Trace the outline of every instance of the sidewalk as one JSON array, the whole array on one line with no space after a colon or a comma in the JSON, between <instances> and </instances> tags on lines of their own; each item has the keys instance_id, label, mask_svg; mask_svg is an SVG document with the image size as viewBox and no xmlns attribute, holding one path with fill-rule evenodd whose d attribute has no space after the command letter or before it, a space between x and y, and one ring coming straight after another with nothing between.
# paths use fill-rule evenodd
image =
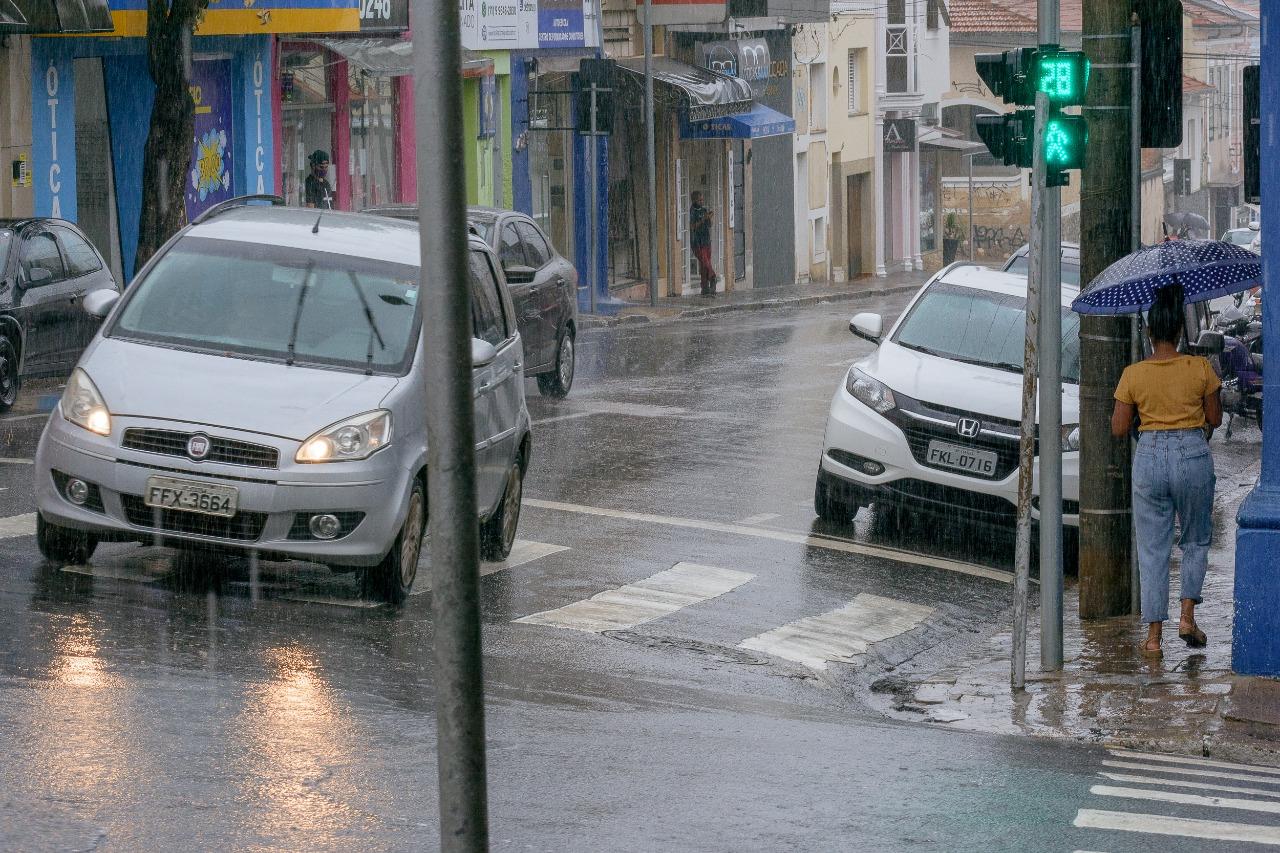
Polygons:
<instances>
[{"instance_id":1,"label":"sidewalk","mask_svg":"<svg viewBox=\"0 0 1280 853\"><path fill-rule=\"evenodd\" d=\"M1218 478L1214 544L1198 622L1210 640L1206 649L1189 649L1176 635L1176 594L1171 594L1171 622L1165 624L1163 660L1145 660L1137 650L1146 630L1138 616L1080 622L1077 583L1069 577L1064 593L1064 670L1058 674L1040 672L1038 584L1031 584L1032 607L1028 627L1026 692L1014 693L1010 688L1011 618L974 653L938 671L914 671L909 662L872 686L874 704L887 715L900 719L931 722L976 731L1064 738L1158 751L1220 756L1249 763L1280 765L1280 681L1234 676L1231 671L1235 518L1238 506L1258 479L1260 436L1255 429L1240 430L1227 450L1220 433L1214 441ZM1176 565L1171 585L1177 590Z\"/></svg>"},{"instance_id":2,"label":"sidewalk","mask_svg":"<svg viewBox=\"0 0 1280 853\"><path fill-rule=\"evenodd\" d=\"M868 277L837 284L819 283L738 289L709 298L697 296L659 298L657 306L638 304L622 308L615 316L579 314L579 322L582 329L707 317L729 312L809 305L827 302L867 299L893 293L914 291L927 282L931 274L922 272L890 274L884 277Z\"/></svg>"}]
</instances>

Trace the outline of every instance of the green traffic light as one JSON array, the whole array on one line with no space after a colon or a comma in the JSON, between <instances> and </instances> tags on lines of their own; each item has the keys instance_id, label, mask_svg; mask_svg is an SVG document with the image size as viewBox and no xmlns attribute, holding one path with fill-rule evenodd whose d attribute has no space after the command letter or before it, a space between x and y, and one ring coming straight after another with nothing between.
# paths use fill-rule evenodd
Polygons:
<instances>
[{"instance_id":1,"label":"green traffic light","mask_svg":"<svg viewBox=\"0 0 1280 853\"><path fill-rule=\"evenodd\" d=\"M1050 170L1082 169L1088 137L1087 125L1081 117L1058 115L1046 122L1044 133L1044 155L1046 167Z\"/></svg>"}]
</instances>

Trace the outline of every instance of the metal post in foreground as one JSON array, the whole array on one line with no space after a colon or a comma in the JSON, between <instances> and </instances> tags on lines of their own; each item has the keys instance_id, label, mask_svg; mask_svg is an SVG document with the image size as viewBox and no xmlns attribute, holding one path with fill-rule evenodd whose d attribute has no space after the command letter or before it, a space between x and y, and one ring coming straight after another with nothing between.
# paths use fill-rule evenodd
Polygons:
<instances>
[{"instance_id":1,"label":"metal post in foreground","mask_svg":"<svg viewBox=\"0 0 1280 853\"><path fill-rule=\"evenodd\" d=\"M653 51L652 0L644 0L645 19L643 29L644 39L644 99L646 138L647 188L647 206L649 233L649 297L651 306L657 305L658 255L658 224L656 194L657 190L656 163L654 85L652 69Z\"/></svg>"},{"instance_id":2,"label":"metal post in foreground","mask_svg":"<svg viewBox=\"0 0 1280 853\"><path fill-rule=\"evenodd\" d=\"M452 0L415 0L414 20L430 23L414 30L415 112L421 252L420 293L425 380L433 405L427 407L429 489L438 757L438 774L441 850L447 853L477 853L488 849L484 710L479 599L479 549L476 508L470 302L464 174L462 93L458 75L461 59L459 8Z\"/></svg>"},{"instance_id":3,"label":"metal post in foreground","mask_svg":"<svg viewBox=\"0 0 1280 853\"><path fill-rule=\"evenodd\" d=\"M1039 297L1041 272L1039 264L1031 262L1028 271L1019 460L1019 474L1015 550L1014 619L1011 667L1011 684L1014 690L1023 690L1025 686L1026 656L1032 528L1031 517L1034 473L1040 301ZM1033 171L1030 258L1033 262L1043 251L1044 192L1042 179L1045 173L1043 157L1037 156ZM1038 153L1043 139L1043 121L1036 121L1035 144Z\"/></svg>"},{"instance_id":4,"label":"metal post in foreground","mask_svg":"<svg viewBox=\"0 0 1280 853\"><path fill-rule=\"evenodd\" d=\"M1142 31L1140 26L1132 26L1130 32L1131 55L1130 60L1131 95L1132 105L1130 123L1131 191L1130 245L1131 251L1138 252L1142 247L1142 205L1141 192L1142 170L1141 120L1143 102L1141 80L1142 58L1141 37ZM1141 611L1141 592L1135 528L1130 536L1130 613L1137 616ZM1135 363L1141 360L1141 326L1136 317L1130 322L1130 361ZM1136 440L1131 446L1131 454L1136 448Z\"/></svg>"},{"instance_id":5,"label":"metal post in foreground","mask_svg":"<svg viewBox=\"0 0 1280 853\"><path fill-rule=\"evenodd\" d=\"M974 205L973 170L973 163L974 153L965 154L968 166L968 225L969 241L968 260L973 261L975 257Z\"/></svg>"},{"instance_id":6,"label":"metal post in foreground","mask_svg":"<svg viewBox=\"0 0 1280 853\"><path fill-rule=\"evenodd\" d=\"M1040 506L1041 669L1045 671L1060 671L1063 665L1062 454L1061 431L1062 386L1061 377L1062 325L1061 302L1061 191L1059 186L1047 186L1043 146L1044 119L1049 115L1050 106L1047 94L1038 91L1036 98L1037 132L1035 156L1041 170L1037 186L1043 186L1043 212L1040 294L1041 303L1039 349L1040 378L1038 427L1040 462L1039 492ZM1039 44L1056 45L1060 42L1060 0L1039 0Z\"/></svg>"},{"instance_id":7,"label":"metal post in foreground","mask_svg":"<svg viewBox=\"0 0 1280 853\"><path fill-rule=\"evenodd\" d=\"M589 291L589 312L595 315L597 302L596 281L598 269L597 251L597 230L599 221L598 200L598 185L599 177L597 143L597 110L598 86L593 77L590 87L590 124L588 142L589 172L588 243L588 265L587 276Z\"/></svg>"}]
</instances>

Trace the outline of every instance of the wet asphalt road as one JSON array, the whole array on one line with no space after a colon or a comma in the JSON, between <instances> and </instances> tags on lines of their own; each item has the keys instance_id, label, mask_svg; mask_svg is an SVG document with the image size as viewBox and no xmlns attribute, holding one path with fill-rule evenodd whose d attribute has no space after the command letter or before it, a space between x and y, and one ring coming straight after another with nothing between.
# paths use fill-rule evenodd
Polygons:
<instances>
[{"instance_id":1,"label":"wet asphalt road","mask_svg":"<svg viewBox=\"0 0 1280 853\"><path fill-rule=\"evenodd\" d=\"M865 511L855 532L817 527L810 504L827 403L849 362L870 347L847 333L848 314L871 305L846 303L600 332L583 337L577 388L566 401L543 401L529 383L536 444L516 553L508 564L484 566L483 593L493 848L532 850L1232 850L1252 847L1072 826L1084 809L1276 825L1276 816L1094 795L1102 750L885 721L866 708L868 689L906 659L942 660L980 639L1008 605L1010 532L936 518L894 531ZM22 410L0 426L0 850L404 850L436 847L432 634L426 571L405 608L392 610L360 601L353 580L314 566L221 560L177 572L171 551L119 544L101 546L90 567L42 565L30 534L32 455L42 420ZM719 589L652 621L591 631L571 604L674 568ZM806 666L778 632L797 622L842 647L848 662ZM875 304L892 317L906 300L900 295Z\"/></svg>"}]
</instances>

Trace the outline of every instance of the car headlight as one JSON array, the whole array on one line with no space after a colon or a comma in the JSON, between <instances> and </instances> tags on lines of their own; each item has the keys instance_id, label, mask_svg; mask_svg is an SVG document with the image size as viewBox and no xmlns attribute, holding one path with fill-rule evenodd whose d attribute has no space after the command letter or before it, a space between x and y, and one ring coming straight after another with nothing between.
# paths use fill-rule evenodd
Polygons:
<instances>
[{"instance_id":1,"label":"car headlight","mask_svg":"<svg viewBox=\"0 0 1280 853\"><path fill-rule=\"evenodd\" d=\"M68 421L99 435L108 436L111 431L111 419L109 411L101 395L88 376L82 369L76 368L69 378L59 404L62 415Z\"/></svg>"},{"instance_id":2,"label":"car headlight","mask_svg":"<svg viewBox=\"0 0 1280 853\"><path fill-rule=\"evenodd\" d=\"M1080 429L1078 424L1066 424L1061 427L1061 450L1064 452L1073 452L1080 450Z\"/></svg>"},{"instance_id":3,"label":"car headlight","mask_svg":"<svg viewBox=\"0 0 1280 853\"><path fill-rule=\"evenodd\" d=\"M325 428L303 442L295 457L297 463L318 463L348 461L365 459L389 443L391 435L391 413L386 410L377 410L349 418Z\"/></svg>"},{"instance_id":4,"label":"car headlight","mask_svg":"<svg viewBox=\"0 0 1280 853\"><path fill-rule=\"evenodd\" d=\"M885 414L896 407L896 401L892 392L887 386L872 378L857 368L852 368L849 373L846 380L846 390L854 397L879 414Z\"/></svg>"}]
</instances>

